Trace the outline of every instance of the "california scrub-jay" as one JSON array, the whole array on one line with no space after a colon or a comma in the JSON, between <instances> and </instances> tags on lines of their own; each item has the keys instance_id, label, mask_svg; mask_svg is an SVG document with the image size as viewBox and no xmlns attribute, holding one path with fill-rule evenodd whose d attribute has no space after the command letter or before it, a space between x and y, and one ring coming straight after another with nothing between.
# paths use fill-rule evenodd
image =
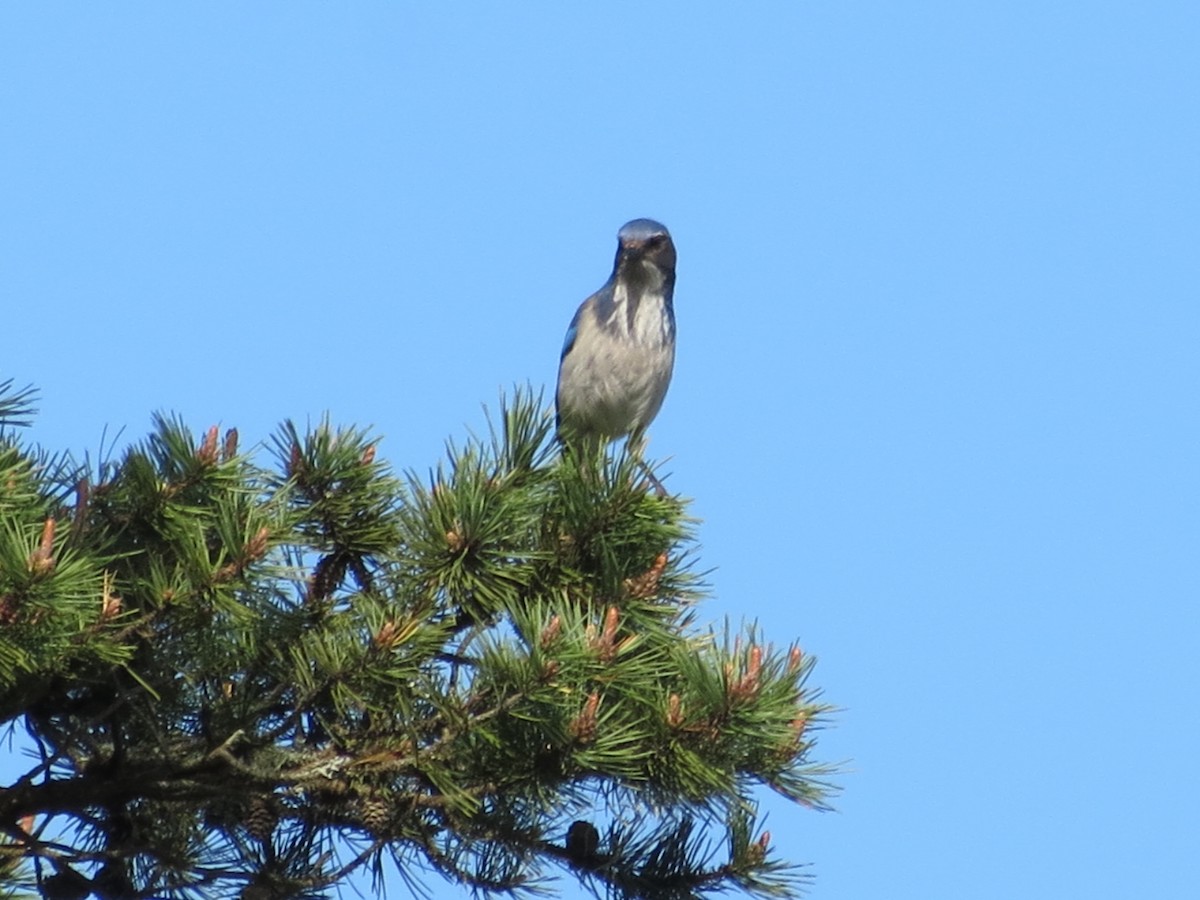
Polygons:
<instances>
[{"instance_id":1,"label":"california scrub-jay","mask_svg":"<svg viewBox=\"0 0 1200 900\"><path fill-rule=\"evenodd\" d=\"M568 447L578 444L593 446L630 434L630 445L639 450L644 432L659 411L671 379L675 353L676 329L672 302L675 279L676 251L668 230L659 222L642 218L628 222L618 231L618 248L612 274L605 285L581 304L568 328L559 367L556 397L558 434Z\"/></svg>"}]
</instances>

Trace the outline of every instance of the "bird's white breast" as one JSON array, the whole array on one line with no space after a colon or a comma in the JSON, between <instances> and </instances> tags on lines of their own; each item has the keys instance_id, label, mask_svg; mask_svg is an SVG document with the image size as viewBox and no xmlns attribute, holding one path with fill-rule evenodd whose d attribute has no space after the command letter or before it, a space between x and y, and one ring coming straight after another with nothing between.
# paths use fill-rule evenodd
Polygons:
<instances>
[{"instance_id":1,"label":"bird's white breast","mask_svg":"<svg viewBox=\"0 0 1200 900\"><path fill-rule=\"evenodd\" d=\"M643 296L631 321L623 297L618 295L613 325L620 333L596 325L588 342L579 341L562 362L558 401L562 417L569 422L575 421L611 437L642 429L654 418L664 399L673 369L674 353L663 298Z\"/></svg>"}]
</instances>

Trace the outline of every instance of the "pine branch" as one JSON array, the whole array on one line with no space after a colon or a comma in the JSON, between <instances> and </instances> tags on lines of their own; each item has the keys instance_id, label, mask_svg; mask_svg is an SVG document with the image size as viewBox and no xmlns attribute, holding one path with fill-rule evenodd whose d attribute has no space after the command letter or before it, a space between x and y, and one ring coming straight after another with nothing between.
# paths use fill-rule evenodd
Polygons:
<instances>
[{"instance_id":1,"label":"pine branch","mask_svg":"<svg viewBox=\"0 0 1200 900\"><path fill-rule=\"evenodd\" d=\"M10 441L0 452L0 636L0 715L22 722L41 759L0 793L0 818L11 840L0 860L40 860L34 879L62 890L85 883L99 896L316 896L363 866L379 873L384 856L488 892L530 892L551 869L562 869L606 892L629 898L697 897L732 889L769 896L792 893L800 883L751 826L756 789L766 786L803 805L825 808L828 772L810 761L816 731L830 711L807 684L814 661L793 645L777 652L754 628L705 634L692 624L704 586L692 567L692 527L683 500L650 491L636 459L554 455L551 416L530 395L517 393L480 438L469 438L426 476L394 477L366 431L286 424L273 439L273 465L239 452L237 431L192 433L177 418L157 417L150 436L84 480L76 467L45 467L35 452ZM722 857L713 849L720 834L729 842Z\"/></svg>"},{"instance_id":2,"label":"pine branch","mask_svg":"<svg viewBox=\"0 0 1200 900\"><path fill-rule=\"evenodd\" d=\"M38 392L30 385L19 389L14 387L12 378L0 383L0 430L6 427L27 427L31 422L36 410L34 404Z\"/></svg>"}]
</instances>

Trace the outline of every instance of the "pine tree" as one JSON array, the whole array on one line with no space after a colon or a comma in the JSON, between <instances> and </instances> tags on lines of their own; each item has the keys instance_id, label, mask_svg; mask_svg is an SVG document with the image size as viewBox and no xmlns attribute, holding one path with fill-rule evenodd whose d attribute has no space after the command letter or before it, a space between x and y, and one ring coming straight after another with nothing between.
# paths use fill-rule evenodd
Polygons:
<instances>
[{"instance_id":1,"label":"pine tree","mask_svg":"<svg viewBox=\"0 0 1200 900\"><path fill-rule=\"evenodd\" d=\"M776 651L751 627L737 634L697 628L693 614L703 586L690 555L692 526L682 501L647 490L644 470L631 458L564 458L554 450L552 417L525 391L505 403L487 437L448 447L447 460L428 474L393 474L363 430L283 425L265 450L243 453L237 432L193 434L178 420L159 416L149 437L112 461L76 464L21 443L32 395L0 384L0 722L35 750L22 775L0 790L0 894L35 888L48 897L319 897L360 869L381 880L391 865L417 888L431 871L482 892L522 892L557 870L581 880L597 893L626 898L691 898L731 889L767 896L790 895L803 883L798 869L777 859L756 815L755 793L765 786L800 804L822 809L828 795L827 770L808 761L815 731L829 710L805 684L814 661L794 646Z\"/></svg>"}]
</instances>

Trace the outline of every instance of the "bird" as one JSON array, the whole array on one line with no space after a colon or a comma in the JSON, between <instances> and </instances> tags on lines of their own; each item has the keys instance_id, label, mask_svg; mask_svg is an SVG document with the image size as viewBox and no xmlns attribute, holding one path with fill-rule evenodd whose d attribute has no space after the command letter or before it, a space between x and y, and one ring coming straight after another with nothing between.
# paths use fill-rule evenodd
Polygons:
<instances>
[{"instance_id":1,"label":"bird","mask_svg":"<svg viewBox=\"0 0 1200 900\"><path fill-rule=\"evenodd\" d=\"M653 219L639 218L624 224L618 232L618 247L612 272L607 282L580 305L568 327L561 354L556 391L556 421L559 438L566 447L580 446L594 448L628 435L633 450L640 451L646 429L659 412L671 381L675 357L676 331L673 298L676 275L676 248L666 227Z\"/></svg>"}]
</instances>

